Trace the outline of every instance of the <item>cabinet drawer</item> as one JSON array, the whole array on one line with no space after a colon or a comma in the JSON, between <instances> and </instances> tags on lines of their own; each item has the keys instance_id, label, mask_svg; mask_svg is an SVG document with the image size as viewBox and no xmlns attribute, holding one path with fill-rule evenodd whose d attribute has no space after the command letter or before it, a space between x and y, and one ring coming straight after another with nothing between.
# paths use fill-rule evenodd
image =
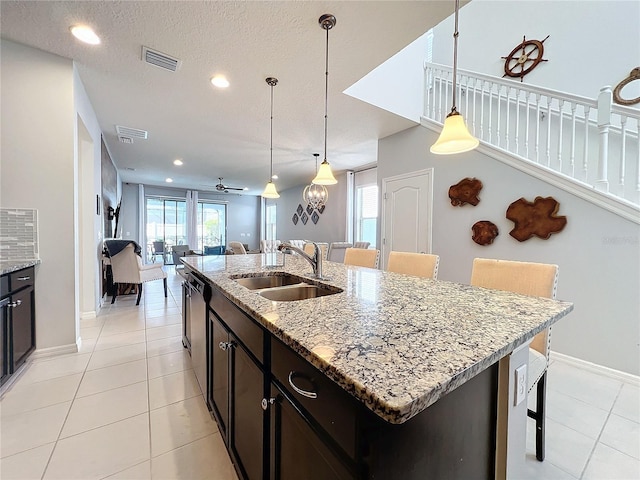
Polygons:
<instances>
[{"instance_id":1,"label":"cabinet drawer","mask_svg":"<svg viewBox=\"0 0 640 480\"><path fill-rule=\"evenodd\" d=\"M233 333L247 348L256 359L262 364L264 364L264 348L263 344L265 331L253 320L244 313L228 299L221 294L216 288L212 288L212 294L210 302L210 307L217 315L229 328Z\"/></svg>"},{"instance_id":2,"label":"cabinet drawer","mask_svg":"<svg viewBox=\"0 0 640 480\"><path fill-rule=\"evenodd\" d=\"M25 269L14 272L9 275L10 278L9 287L11 291L15 291L25 287L34 285L34 267L30 267Z\"/></svg>"},{"instance_id":3,"label":"cabinet drawer","mask_svg":"<svg viewBox=\"0 0 640 480\"><path fill-rule=\"evenodd\" d=\"M286 390L291 397L311 415L317 424L325 430L351 458L355 459L356 431L356 417L357 405L355 400L346 392L311 364L280 341L272 337L271 341L272 367L272 374ZM296 391L293 385L299 389L316 394L316 398L310 398Z\"/></svg>"}]
</instances>

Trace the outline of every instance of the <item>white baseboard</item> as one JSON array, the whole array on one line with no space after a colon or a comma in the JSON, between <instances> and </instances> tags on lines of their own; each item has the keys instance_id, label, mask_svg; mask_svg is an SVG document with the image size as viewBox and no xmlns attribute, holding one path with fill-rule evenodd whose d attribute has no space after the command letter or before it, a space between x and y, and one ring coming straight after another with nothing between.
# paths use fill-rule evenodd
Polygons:
<instances>
[{"instance_id":1,"label":"white baseboard","mask_svg":"<svg viewBox=\"0 0 640 480\"><path fill-rule=\"evenodd\" d=\"M632 374L589 362L587 361L553 351L550 351L550 360L557 360L570 365L601 375L631 384L636 386L640 386L640 377Z\"/></svg>"},{"instance_id":2,"label":"white baseboard","mask_svg":"<svg viewBox=\"0 0 640 480\"><path fill-rule=\"evenodd\" d=\"M78 345L75 343L71 344L58 346L40 349L36 349L30 357L30 359L35 359L55 356L73 353L78 353Z\"/></svg>"},{"instance_id":3,"label":"white baseboard","mask_svg":"<svg viewBox=\"0 0 640 480\"><path fill-rule=\"evenodd\" d=\"M80 315L80 319L82 320L91 319L95 319L97 316L97 312L95 311L89 311L85 312L82 312Z\"/></svg>"}]
</instances>

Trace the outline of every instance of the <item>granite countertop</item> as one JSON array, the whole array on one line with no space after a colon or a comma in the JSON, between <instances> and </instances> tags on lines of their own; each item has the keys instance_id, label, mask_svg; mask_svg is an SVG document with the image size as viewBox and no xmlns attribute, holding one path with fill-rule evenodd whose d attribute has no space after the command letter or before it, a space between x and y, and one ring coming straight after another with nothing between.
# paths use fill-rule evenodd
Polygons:
<instances>
[{"instance_id":1,"label":"granite countertop","mask_svg":"<svg viewBox=\"0 0 640 480\"><path fill-rule=\"evenodd\" d=\"M0 261L0 275L4 275L26 268L37 265L41 263L41 259L33 259L31 260L4 260Z\"/></svg>"},{"instance_id":2,"label":"granite countertop","mask_svg":"<svg viewBox=\"0 0 640 480\"><path fill-rule=\"evenodd\" d=\"M205 277L234 303L378 415L390 423L403 423L482 371L573 310L571 303L492 290L449 282L426 279L324 261L323 274L330 279L319 282L343 289L341 293L307 300L288 302L273 302L242 286L230 277L287 271L318 283L311 275L311 265L299 256L286 254L286 266L271 266L282 261L282 254L183 257L182 261Z\"/></svg>"}]
</instances>

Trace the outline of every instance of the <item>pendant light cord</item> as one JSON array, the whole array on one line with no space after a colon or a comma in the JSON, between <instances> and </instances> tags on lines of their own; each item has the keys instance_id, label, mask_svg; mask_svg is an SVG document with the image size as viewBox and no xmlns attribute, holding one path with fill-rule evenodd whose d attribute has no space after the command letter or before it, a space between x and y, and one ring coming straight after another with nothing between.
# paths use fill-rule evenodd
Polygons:
<instances>
[{"instance_id":1,"label":"pendant light cord","mask_svg":"<svg viewBox=\"0 0 640 480\"><path fill-rule=\"evenodd\" d=\"M269 182L272 182L273 172L273 87L275 86L271 83L271 97L270 120L270 171Z\"/></svg>"},{"instance_id":2,"label":"pendant light cord","mask_svg":"<svg viewBox=\"0 0 640 480\"><path fill-rule=\"evenodd\" d=\"M324 142L324 162L327 158L327 152L328 116L328 69L329 47L329 28L326 28L326 46L325 69L325 107Z\"/></svg>"},{"instance_id":3,"label":"pendant light cord","mask_svg":"<svg viewBox=\"0 0 640 480\"><path fill-rule=\"evenodd\" d=\"M453 89L452 96L452 107L451 114L457 112L456 105L456 96L457 82L456 78L457 74L457 57L458 35L458 20L459 0L455 0L455 18L454 35L453 33L454 41L454 49L453 70L453 74L452 85Z\"/></svg>"}]
</instances>

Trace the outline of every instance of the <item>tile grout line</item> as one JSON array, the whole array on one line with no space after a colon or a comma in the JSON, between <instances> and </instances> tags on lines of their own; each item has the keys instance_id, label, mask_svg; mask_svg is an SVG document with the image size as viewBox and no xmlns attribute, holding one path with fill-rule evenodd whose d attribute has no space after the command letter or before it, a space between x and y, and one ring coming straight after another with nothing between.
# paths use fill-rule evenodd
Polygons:
<instances>
[{"instance_id":1,"label":"tile grout line","mask_svg":"<svg viewBox=\"0 0 640 480\"><path fill-rule=\"evenodd\" d=\"M72 399L64 419L62 423L53 447L49 455L41 476L41 480L44 480L44 478L50 465L52 459L58 445L63 430L65 425L68 420L70 412L76 400L78 392L86 373L91 360L95 351L95 347L104 327L106 319L102 324L95 342L91 350L90 355L85 366L80 379L76 388ZM79 355L79 352L75 353Z\"/></svg>"},{"instance_id":2,"label":"tile grout line","mask_svg":"<svg viewBox=\"0 0 640 480\"><path fill-rule=\"evenodd\" d=\"M591 450L580 475L579 480L582 480L587 469L591 461L593 455L597 447L603 432L612 414L613 410L622 390L624 383L621 382L618 391L614 400L610 408L606 418L598 435Z\"/></svg>"}]
</instances>

